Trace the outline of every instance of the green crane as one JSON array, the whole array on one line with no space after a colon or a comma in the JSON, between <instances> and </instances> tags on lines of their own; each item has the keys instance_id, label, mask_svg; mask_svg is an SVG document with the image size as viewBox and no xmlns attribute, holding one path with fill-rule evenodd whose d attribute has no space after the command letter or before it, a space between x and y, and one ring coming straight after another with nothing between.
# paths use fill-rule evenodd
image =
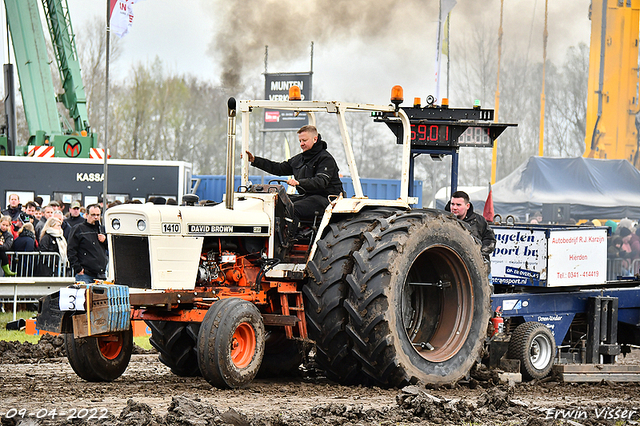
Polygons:
<instances>
[{"instance_id":1,"label":"green crane","mask_svg":"<svg viewBox=\"0 0 640 426\"><path fill-rule=\"evenodd\" d=\"M55 93L42 22L37 0L5 0L6 14L12 41L22 98L30 135L26 146L20 146L14 141L15 155L51 156L60 157L88 158L92 157L91 148L97 148L96 135L92 133L89 125L85 94L80 69L75 41L66 0L45 0L41 1L54 50L63 91L59 96ZM58 102L62 103L69 113L73 125L62 115L58 111ZM0 141L0 149L7 153L13 152L9 148L6 135Z\"/></svg>"}]
</instances>

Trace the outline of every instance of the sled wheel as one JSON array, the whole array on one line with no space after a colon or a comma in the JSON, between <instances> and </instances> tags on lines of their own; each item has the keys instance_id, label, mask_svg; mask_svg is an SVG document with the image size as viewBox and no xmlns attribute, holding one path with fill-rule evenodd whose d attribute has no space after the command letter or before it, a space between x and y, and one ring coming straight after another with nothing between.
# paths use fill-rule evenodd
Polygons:
<instances>
[{"instance_id":1,"label":"sled wheel","mask_svg":"<svg viewBox=\"0 0 640 426\"><path fill-rule=\"evenodd\" d=\"M378 385L386 387L398 387L412 383L448 384L465 377L480 356L490 314L490 287L479 245L462 223L450 215L434 210L416 210L376 220L376 226L364 235L363 245L353 256L355 263L352 273L348 276L349 296L344 305L350 316L347 330L354 342L353 352L360 360L363 372Z\"/></svg>"},{"instance_id":2,"label":"sled wheel","mask_svg":"<svg viewBox=\"0 0 640 426\"><path fill-rule=\"evenodd\" d=\"M76 374L85 380L93 382L107 382L112 381L121 376L127 368L133 349L133 331L129 330L110 335L80 338L75 338L72 333L64 335L65 349L69 363Z\"/></svg>"},{"instance_id":3,"label":"sled wheel","mask_svg":"<svg viewBox=\"0 0 640 426\"><path fill-rule=\"evenodd\" d=\"M551 371L556 351L555 340L551 331L543 324L536 322L526 322L516 327L511 336L507 356L511 359L516 359L520 361L520 368L523 378L528 379L541 379L547 376Z\"/></svg>"},{"instance_id":4,"label":"sled wheel","mask_svg":"<svg viewBox=\"0 0 640 426\"><path fill-rule=\"evenodd\" d=\"M182 377L189 377L200 376L197 359L196 344L199 326L199 323L176 322L170 321L145 321L151 330L152 334L149 342L159 353L159 361L170 368L173 373Z\"/></svg>"},{"instance_id":5,"label":"sled wheel","mask_svg":"<svg viewBox=\"0 0 640 426\"><path fill-rule=\"evenodd\" d=\"M361 381L359 361L352 355L350 338L345 331L349 316L343 305L348 293L347 275L352 272L353 264L352 254L362 246L363 232L372 226L377 218L390 216L399 210L393 209L379 209L364 211L357 215L329 225L324 231L322 237L318 242L315 254L306 267L310 278L303 287L303 294L305 298L305 312L309 337L316 342L316 351L315 360L329 379L344 384L353 384Z\"/></svg>"},{"instance_id":6,"label":"sled wheel","mask_svg":"<svg viewBox=\"0 0 640 426\"><path fill-rule=\"evenodd\" d=\"M265 331L261 315L256 306L249 302L238 298L230 298L217 301L209 308L201 325L198 337L197 354L199 368L204 378L212 385L219 388L237 388L245 386L254 379L260 367L264 353L265 339Z\"/></svg>"}]
</instances>

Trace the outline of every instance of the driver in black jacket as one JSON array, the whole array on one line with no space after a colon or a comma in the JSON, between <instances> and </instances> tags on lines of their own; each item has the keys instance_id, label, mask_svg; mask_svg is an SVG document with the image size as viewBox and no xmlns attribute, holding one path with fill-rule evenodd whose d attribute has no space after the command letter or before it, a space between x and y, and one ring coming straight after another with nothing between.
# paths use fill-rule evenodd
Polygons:
<instances>
[{"instance_id":1,"label":"driver in black jacket","mask_svg":"<svg viewBox=\"0 0 640 426\"><path fill-rule=\"evenodd\" d=\"M296 187L301 196L292 198L295 210L294 214L297 219L308 220L313 219L316 211L322 213L329 203L328 195L340 195L343 191L342 183L339 177L337 163L328 151L326 142L322 140L315 126L305 125L297 131L299 141L302 152L283 162L276 162L260 157L255 157L251 152L246 151L248 160L253 166L272 174L280 176L293 175L293 178L287 179L288 184Z\"/></svg>"}]
</instances>

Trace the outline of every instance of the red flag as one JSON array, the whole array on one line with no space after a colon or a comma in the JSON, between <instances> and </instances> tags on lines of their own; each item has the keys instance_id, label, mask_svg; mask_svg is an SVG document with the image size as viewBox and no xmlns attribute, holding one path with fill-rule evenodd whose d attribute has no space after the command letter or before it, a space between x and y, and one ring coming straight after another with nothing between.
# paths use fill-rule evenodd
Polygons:
<instances>
[{"instance_id":1,"label":"red flag","mask_svg":"<svg viewBox=\"0 0 640 426\"><path fill-rule=\"evenodd\" d=\"M488 196L486 200L483 212L483 216L488 222L492 223L495 214L494 209L492 195L492 190L490 186Z\"/></svg>"}]
</instances>

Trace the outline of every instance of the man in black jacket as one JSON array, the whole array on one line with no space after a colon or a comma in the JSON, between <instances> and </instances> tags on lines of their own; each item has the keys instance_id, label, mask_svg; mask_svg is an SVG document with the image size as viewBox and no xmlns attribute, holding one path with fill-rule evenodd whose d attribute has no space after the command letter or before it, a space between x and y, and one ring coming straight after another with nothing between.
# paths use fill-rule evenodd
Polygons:
<instances>
[{"instance_id":1,"label":"man in black jacket","mask_svg":"<svg viewBox=\"0 0 640 426\"><path fill-rule=\"evenodd\" d=\"M469 227L472 233L482 244L481 250L484 258L487 260L495 248L496 242L494 231L488 225L484 217L473 211L473 205L470 203L468 193L461 191L456 191L453 194L449 204L444 209L450 211L459 219L466 223Z\"/></svg>"},{"instance_id":2,"label":"man in black jacket","mask_svg":"<svg viewBox=\"0 0 640 426\"><path fill-rule=\"evenodd\" d=\"M10 194L9 199L9 204L6 209L2 211L2 216L6 215L11 216L13 222L17 221L22 210L22 205L20 204L20 200L18 194Z\"/></svg>"},{"instance_id":3,"label":"man in black jacket","mask_svg":"<svg viewBox=\"0 0 640 426\"><path fill-rule=\"evenodd\" d=\"M106 279L105 271L107 263L107 247L106 236L101 228L100 222L101 210L98 205L94 204L87 207L87 217L85 222L74 227L69 238L67 252L68 258L71 265L76 274L75 277L76 281L92 283L97 279Z\"/></svg>"},{"instance_id":4,"label":"man in black jacket","mask_svg":"<svg viewBox=\"0 0 640 426\"><path fill-rule=\"evenodd\" d=\"M281 176L292 175L294 177L287 180L288 184L296 187L298 191L302 196L297 198L291 197L294 204L294 214L297 219L312 220L316 211L322 213L329 203L328 196L342 194L343 188L339 176L336 161L328 151L326 142L322 140L315 126L305 125L297 131L300 146L303 152L283 162L278 163L261 157L256 157L247 150L246 153L250 162L253 166L272 174Z\"/></svg>"},{"instance_id":5,"label":"man in black jacket","mask_svg":"<svg viewBox=\"0 0 640 426\"><path fill-rule=\"evenodd\" d=\"M81 214L80 210L81 206L80 202L76 200L77 201L73 201L69 209L69 214L65 221L72 228L82 223L84 223L84 219Z\"/></svg>"}]
</instances>

